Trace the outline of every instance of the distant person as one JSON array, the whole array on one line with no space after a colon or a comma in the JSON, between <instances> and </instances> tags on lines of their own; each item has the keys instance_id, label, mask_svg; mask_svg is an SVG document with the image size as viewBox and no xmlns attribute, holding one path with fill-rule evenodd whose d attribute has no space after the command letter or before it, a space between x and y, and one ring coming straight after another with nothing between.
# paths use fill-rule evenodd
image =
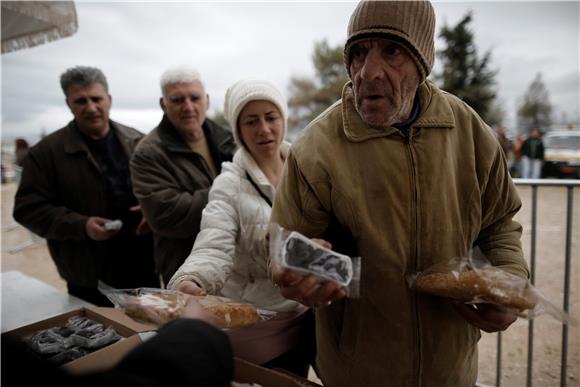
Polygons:
<instances>
[{"instance_id":1,"label":"distant person","mask_svg":"<svg viewBox=\"0 0 580 387\"><path fill-rule=\"evenodd\" d=\"M489 332L503 331L517 320L515 311L491 304L472 305L416 292L410 288L409 278L437 264L442 264L455 257L467 257L471 248L479 247L493 266L523 278L529 275L520 242L522 226L513 219L522 205L515 186L508 173L504 154L491 128L461 99L440 89L428 79L435 59L435 12L430 1L371 1L360 1L350 18L344 53L344 62L350 80L342 89L342 97L309 124L293 144L277 189L272 211L272 222L311 238L325 238L336 250L361 259L360 298L351 298L335 280L321 281L315 277L273 267L273 280L279 285L282 296L316 307L317 372L325 386L337 387L432 386L440 387L475 386L478 373L478 341L482 330Z\"/></svg>"},{"instance_id":2,"label":"distant person","mask_svg":"<svg viewBox=\"0 0 580 387\"><path fill-rule=\"evenodd\" d=\"M513 146L514 163L512 167L511 172L512 177L516 178L520 178L522 175L522 150L523 144L525 140L525 136L522 134L518 134L515 139Z\"/></svg>"},{"instance_id":3,"label":"distant person","mask_svg":"<svg viewBox=\"0 0 580 387\"><path fill-rule=\"evenodd\" d=\"M513 148L513 144L511 140L507 136L507 130L504 126L500 126L495 129L497 138L504 153L507 161L508 169L510 171L514 161Z\"/></svg>"},{"instance_id":4,"label":"distant person","mask_svg":"<svg viewBox=\"0 0 580 387\"><path fill-rule=\"evenodd\" d=\"M14 160L15 180L18 185L21 177L22 168L24 159L27 155L29 150L29 145L26 140L18 137L15 141L15 156Z\"/></svg>"},{"instance_id":5,"label":"distant person","mask_svg":"<svg viewBox=\"0 0 580 387\"><path fill-rule=\"evenodd\" d=\"M544 146L541 138L542 132L537 128L532 129L528 138L523 142L522 149L522 178L535 179L541 178L541 176L544 158Z\"/></svg>"},{"instance_id":6,"label":"distant person","mask_svg":"<svg viewBox=\"0 0 580 387\"><path fill-rule=\"evenodd\" d=\"M230 387L234 371L234 363L230 344L226 335L217 328L218 324L214 316L205 311L192 296L186 304L181 318L162 327L156 335L131 351L115 366L109 370L77 375L69 373L61 368L42 360L22 343L10 337L2 337L2 385L6 387L13 386L33 386L50 385L64 387L80 386L87 387L116 386L149 387L174 387L178 386L205 387Z\"/></svg>"},{"instance_id":7,"label":"distant person","mask_svg":"<svg viewBox=\"0 0 580 387\"><path fill-rule=\"evenodd\" d=\"M15 164L18 166L22 167L24 159L27 155L29 150L29 146L28 142L24 139L23 138L19 138L15 140Z\"/></svg>"},{"instance_id":8,"label":"distant person","mask_svg":"<svg viewBox=\"0 0 580 387\"><path fill-rule=\"evenodd\" d=\"M235 355L252 362L271 368L281 368L307 378L309 365L313 362L315 353L314 316L308 308L295 301L285 299L270 280L267 263L269 257L266 238L275 190L282 173L284 162L290 150L290 144L283 141L286 133L287 113L286 101L280 91L268 81L256 79L246 79L237 82L228 89L225 99L224 112L232 129L238 148L232 162L222 163L222 172L215 180L209 193L209 201L202 214L201 228L190 255L173 277L168 287L196 295L211 294L220 295L250 303L259 308L277 312L276 317L255 326L229 332Z\"/></svg>"},{"instance_id":9,"label":"distant person","mask_svg":"<svg viewBox=\"0 0 580 387\"><path fill-rule=\"evenodd\" d=\"M144 134L108 119L112 101L104 74L98 68L79 66L64 71L60 79L66 102L74 117L68 125L44 138L30 150L23 162L22 180L15 197L14 219L35 233L47 239L48 247L60 275L67 283L68 292L96 305L111 306L111 302L96 289L99 280L118 288L160 286L154 268L152 239L132 191L129 169L129 157ZM117 221L119 228L109 228L110 222Z\"/></svg>"},{"instance_id":10,"label":"distant person","mask_svg":"<svg viewBox=\"0 0 580 387\"><path fill-rule=\"evenodd\" d=\"M202 211L207 203L209 190L215 177L220 173L221 163L225 161L231 161L235 146L231 133L205 117L210 103L198 71L184 66L169 69L162 74L160 83L162 95L160 105L164 115L158 126L139 144L131 161L131 167L134 190L154 234L156 269L166 285L190 253L195 239L199 231Z\"/></svg>"}]
</instances>

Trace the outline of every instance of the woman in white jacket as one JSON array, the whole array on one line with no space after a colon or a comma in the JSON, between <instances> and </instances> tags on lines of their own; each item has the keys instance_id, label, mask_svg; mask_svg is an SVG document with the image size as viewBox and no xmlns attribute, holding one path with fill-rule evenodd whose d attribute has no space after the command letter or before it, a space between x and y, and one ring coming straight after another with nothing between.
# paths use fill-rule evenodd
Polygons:
<instances>
[{"instance_id":1,"label":"woman in white jacket","mask_svg":"<svg viewBox=\"0 0 580 387\"><path fill-rule=\"evenodd\" d=\"M239 147L231 162L222 163L222 172L215 180L209 193L209 201L202 214L201 229L196 239L192 252L170 281L167 287L196 295L212 294L252 303L258 308L277 312L276 317L252 327L233 330L229 332L235 356L272 368L277 367L305 376L314 357L315 347L313 314L300 304L282 297L269 278L267 271L267 258L268 251L266 239L273 197L290 147L284 140L287 118L287 107L284 96L268 81L253 79L239 81L229 88L225 98L224 111Z\"/></svg>"}]
</instances>

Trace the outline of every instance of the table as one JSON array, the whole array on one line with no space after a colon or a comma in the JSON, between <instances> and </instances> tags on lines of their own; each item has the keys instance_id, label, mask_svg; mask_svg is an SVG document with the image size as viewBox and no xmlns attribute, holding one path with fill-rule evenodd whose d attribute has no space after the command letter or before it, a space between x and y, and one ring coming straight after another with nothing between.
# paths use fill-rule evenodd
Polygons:
<instances>
[{"instance_id":1,"label":"table","mask_svg":"<svg viewBox=\"0 0 580 387\"><path fill-rule=\"evenodd\" d=\"M0 282L1 284L1 313L0 317L2 333L48 318L76 309L84 307L92 307L94 305L58 289L44 282L18 271L1 272Z\"/></svg>"}]
</instances>

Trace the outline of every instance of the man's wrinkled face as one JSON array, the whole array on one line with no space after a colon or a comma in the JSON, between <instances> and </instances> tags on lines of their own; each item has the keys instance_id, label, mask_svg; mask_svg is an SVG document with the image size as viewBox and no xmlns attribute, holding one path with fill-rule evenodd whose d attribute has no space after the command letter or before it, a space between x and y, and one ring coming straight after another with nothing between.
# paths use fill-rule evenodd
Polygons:
<instances>
[{"instance_id":1,"label":"man's wrinkled face","mask_svg":"<svg viewBox=\"0 0 580 387\"><path fill-rule=\"evenodd\" d=\"M386 39L373 38L359 41L351 47L350 56L350 70L355 98L356 108L364 122L373 127L380 128L388 127L406 120L411 113L414 99L420 80L418 70L413 60L405 49L396 42Z\"/></svg>"},{"instance_id":2,"label":"man's wrinkled face","mask_svg":"<svg viewBox=\"0 0 580 387\"><path fill-rule=\"evenodd\" d=\"M96 82L86 85L73 84L66 89L66 102L74 116L75 121L80 131L89 137L97 139L103 137L108 131L109 114L112 103L112 98L106 91L104 86L101 83Z\"/></svg>"},{"instance_id":3,"label":"man's wrinkled face","mask_svg":"<svg viewBox=\"0 0 580 387\"><path fill-rule=\"evenodd\" d=\"M167 85L164 90L164 94L161 100L161 106L170 121L179 132L186 136L198 136L202 131L202 126L205 120L207 111L209 106L209 102L201 81L194 81L186 83L176 83Z\"/></svg>"}]
</instances>

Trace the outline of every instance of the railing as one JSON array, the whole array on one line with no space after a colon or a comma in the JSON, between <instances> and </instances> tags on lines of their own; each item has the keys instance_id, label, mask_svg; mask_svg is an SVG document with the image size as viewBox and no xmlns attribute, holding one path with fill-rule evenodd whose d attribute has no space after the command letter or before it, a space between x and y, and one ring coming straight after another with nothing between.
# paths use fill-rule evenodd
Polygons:
<instances>
[{"instance_id":1,"label":"railing","mask_svg":"<svg viewBox=\"0 0 580 387\"><path fill-rule=\"evenodd\" d=\"M536 254L537 214L537 195L538 187L554 186L567 188L566 226L565 249L564 286L563 311L569 312L570 296L571 259L572 249L572 241L574 189L580 186L580 180L529 179L514 179L514 183L518 186L530 186L532 191L531 204L531 235L530 258L530 282L535 286ZM532 387L532 381L534 340L534 320L530 319L528 324L528 347L526 381L526 387ZM562 340L560 382L561 387L566 387L566 380L568 356L568 324L562 324ZM496 387L501 387L501 371L502 335L500 331L497 335Z\"/></svg>"}]
</instances>

